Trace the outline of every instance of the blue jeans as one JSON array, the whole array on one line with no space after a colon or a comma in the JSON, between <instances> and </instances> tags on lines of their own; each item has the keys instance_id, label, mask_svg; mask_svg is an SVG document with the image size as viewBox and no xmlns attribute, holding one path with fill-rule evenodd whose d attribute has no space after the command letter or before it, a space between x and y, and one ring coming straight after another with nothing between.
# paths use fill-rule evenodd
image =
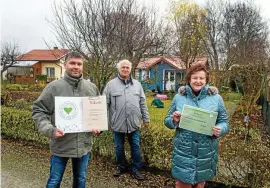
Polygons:
<instances>
[{"instance_id":1,"label":"blue jeans","mask_svg":"<svg viewBox=\"0 0 270 188\"><path fill-rule=\"evenodd\" d=\"M127 135L129 144L131 149L132 169L131 168L132 172L133 172L137 171L141 166L141 162L140 143L140 131L138 130L128 134L126 133L113 132L114 138L114 146L116 157L116 161L118 166L121 170L125 170L128 168L128 164L126 158L124 148L125 139L125 135Z\"/></svg>"},{"instance_id":2,"label":"blue jeans","mask_svg":"<svg viewBox=\"0 0 270 188\"><path fill-rule=\"evenodd\" d=\"M67 163L69 159L68 157L60 157L53 155L51 156L50 165L50 176L47 183L47 188L59 188L61 183L62 179L66 166ZM87 168L90 156L90 152L84 156L80 158L71 158L72 160L73 182L73 188L85 188L87 171Z\"/></svg>"}]
</instances>

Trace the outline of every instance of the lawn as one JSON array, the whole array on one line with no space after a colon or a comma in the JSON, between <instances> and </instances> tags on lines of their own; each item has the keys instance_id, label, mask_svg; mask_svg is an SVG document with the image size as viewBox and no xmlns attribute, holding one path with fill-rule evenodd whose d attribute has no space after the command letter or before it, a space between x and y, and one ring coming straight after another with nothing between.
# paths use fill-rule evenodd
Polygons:
<instances>
[{"instance_id":1,"label":"lawn","mask_svg":"<svg viewBox=\"0 0 270 188\"><path fill-rule=\"evenodd\" d=\"M154 97L152 97L148 96L146 100L148 108L150 115L151 121L151 125L153 125L158 126L158 127L163 129L164 128L168 130L163 123L164 119L167 114L172 100L162 100L162 101L164 104L164 108L157 108L153 106L151 106L151 102L153 101ZM232 114L236 107L239 100L240 100L241 96L240 94L236 93L227 93L222 95L223 97L226 108L229 114Z\"/></svg>"},{"instance_id":2,"label":"lawn","mask_svg":"<svg viewBox=\"0 0 270 188\"><path fill-rule=\"evenodd\" d=\"M160 127L158 128L163 128L167 129L163 123L164 119L168 112L169 106L170 108L171 100L162 100L162 101L164 104L164 108L157 108L153 106L151 106L151 102L152 102L154 98L152 97L147 97L147 104L150 116L151 121L151 125L154 125Z\"/></svg>"}]
</instances>

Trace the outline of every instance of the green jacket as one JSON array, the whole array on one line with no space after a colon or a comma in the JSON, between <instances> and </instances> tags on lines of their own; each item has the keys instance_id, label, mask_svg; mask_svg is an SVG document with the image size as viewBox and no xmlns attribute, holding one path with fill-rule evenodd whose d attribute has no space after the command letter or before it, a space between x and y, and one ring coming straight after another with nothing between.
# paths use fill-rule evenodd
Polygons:
<instances>
[{"instance_id":1,"label":"green jacket","mask_svg":"<svg viewBox=\"0 0 270 188\"><path fill-rule=\"evenodd\" d=\"M55 96L77 97L88 96L96 96L100 95L100 94L96 86L92 83L82 78L76 79L69 76L65 72L64 78L59 80L54 81L50 83L46 86L41 94L35 102L34 100L32 117L35 121L38 129L40 133L50 138L50 148L52 155L63 157L74 157L78 158L83 156L91 151L92 145L92 133L88 132L80 133L67 133L63 136L57 139L53 138L53 133L56 128L55 125Z\"/></svg>"}]
</instances>

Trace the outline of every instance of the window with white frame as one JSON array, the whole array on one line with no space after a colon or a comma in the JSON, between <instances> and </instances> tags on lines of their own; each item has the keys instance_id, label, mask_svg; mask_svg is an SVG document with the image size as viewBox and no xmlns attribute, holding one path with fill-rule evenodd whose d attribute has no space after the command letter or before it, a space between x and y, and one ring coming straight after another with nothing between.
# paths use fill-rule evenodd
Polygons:
<instances>
[{"instance_id":1,"label":"window with white frame","mask_svg":"<svg viewBox=\"0 0 270 188\"><path fill-rule=\"evenodd\" d=\"M55 77L55 68L53 67L46 67L46 73L47 77Z\"/></svg>"},{"instance_id":2,"label":"window with white frame","mask_svg":"<svg viewBox=\"0 0 270 188\"><path fill-rule=\"evenodd\" d=\"M148 70L143 70L142 73L142 80L146 80L150 78L150 71Z\"/></svg>"}]
</instances>

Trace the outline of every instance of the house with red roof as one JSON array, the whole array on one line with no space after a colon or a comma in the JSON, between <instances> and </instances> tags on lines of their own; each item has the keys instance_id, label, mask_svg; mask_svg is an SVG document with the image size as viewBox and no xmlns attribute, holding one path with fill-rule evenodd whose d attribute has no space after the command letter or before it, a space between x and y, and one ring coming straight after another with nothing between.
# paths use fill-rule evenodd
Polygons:
<instances>
[{"instance_id":1,"label":"house with red roof","mask_svg":"<svg viewBox=\"0 0 270 188\"><path fill-rule=\"evenodd\" d=\"M41 49L35 49L28 52L17 58L17 62L11 67L8 68L7 73L8 74L13 74L15 81L15 83L35 83L36 81L36 76L41 74L47 76L47 82L50 82L56 79L63 77L64 73L64 60L65 56L69 53L69 50L65 49L59 49L56 47L52 48L54 49L49 49L45 50Z\"/></svg>"},{"instance_id":2,"label":"house with red roof","mask_svg":"<svg viewBox=\"0 0 270 188\"><path fill-rule=\"evenodd\" d=\"M185 80L186 66L179 56L172 56L168 57L160 56L161 57L146 58L141 60L138 64L136 68L136 77L142 84L142 85L145 89L149 89L151 90L159 88L160 91L166 90L170 90L175 91L182 85L183 85ZM192 64L195 63L200 63L207 64L207 57L203 56L199 57L197 57Z\"/></svg>"}]
</instances>

